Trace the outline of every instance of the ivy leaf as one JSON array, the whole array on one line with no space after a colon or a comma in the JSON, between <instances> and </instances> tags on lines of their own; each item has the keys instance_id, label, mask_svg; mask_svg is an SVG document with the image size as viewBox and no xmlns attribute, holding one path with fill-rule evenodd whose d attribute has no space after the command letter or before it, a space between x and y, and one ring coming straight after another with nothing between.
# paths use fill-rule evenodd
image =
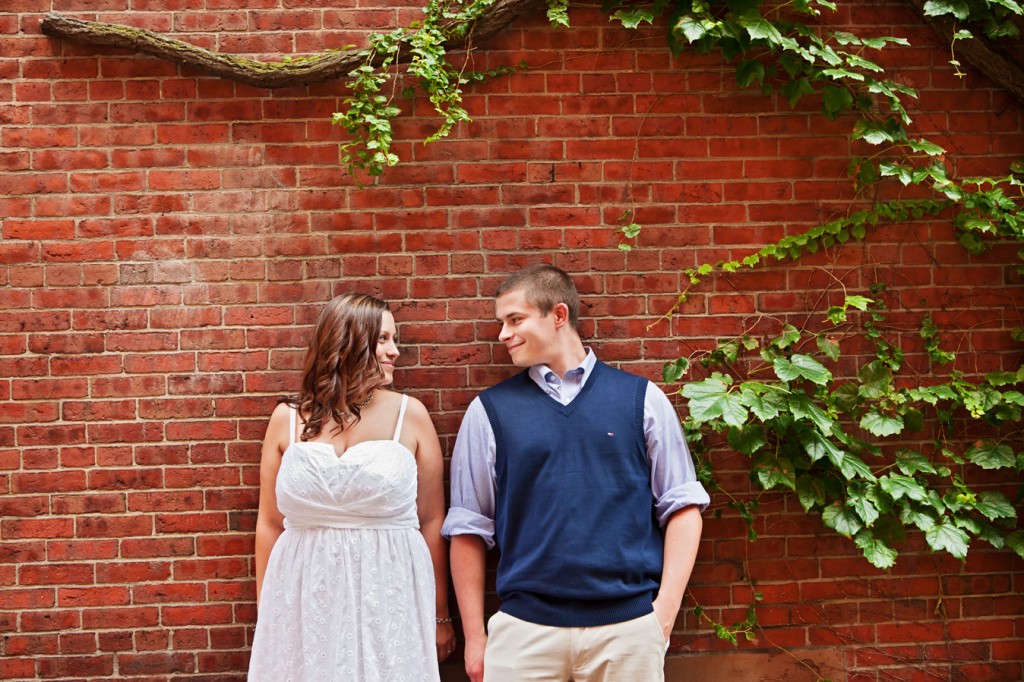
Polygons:
<instances>
[{"instance_id":1,"label":"ivy leaf","mask_svg":"<svg viewBox=\"0 0 1024 682\"><path fill-rule=\"evenodd\" d=\"M958 528L965 531L970 535L971 534L978 535L982 530L982 524L980 520L963 514L954 513L953 517L954 525Z\"/></svg>"},{"instance_id":2,"label":"ivy leaf","mask_svg":"<svg viewBox=\"0 0 1024 682\"><path fill-rule=\"evenodd\" d=\"M715 349L712 353L712 357L716 359L721 358L720 362L731 363L737 360L739 352L739 344L738 340L729 340L727 341L722 341L717 344Z\"/></svg>"},{"instance_id":3,"label":"ivy leaf","mask_svg":"<svg viewBox=\"0 0 1024 682\"><path fill-rule=\"evenodd\" d=\"M839 68L831 68L829 69L824 69L819 73L834 80L839 81L846 79L857 81L865 81L865 75L850 70Z\"/></svg>"},{"instance_id":4,"label":"ivy leaf","mask_svg":"<svg viewBox=\"0 0 1024 682\"><path fill-rule=\"evenodd\" d=\"M913 151L922 152L929 156L937 156L945 153L945 149L939 145L924 139L920 139L916 140L908 140L907 144Z\"/></svg>"},{"instance_id":5,"label":"ivy leaf","mask_svg":"<svg viewBox=\"0 0 1024 682\"><path fill-rule=\"evenodd\" d=\"M880 360L875 360L861 367L858 373L858 378L861 384L857 391L860 396L868 400L878 400L890 392L893 377L891 368Z\"/></svg>"},{"instance_id":6,"label":"ivy leaf","mask_svg":"<svg viewBox=\"0 0 1024 682\"><path fill-rule=\"evenodd\" d=\"M1017 373L1011 372L999 371L1001 372L993 372L985 375L985 380L990 384L996 387L1018 383Z\"/></svg>"},{"instance_id":7,"label":"ivy leaf","mask_svg":"<svg viewBox=\"0 0 1024 682\"><path fill-rule=\"evenodd\" d=\"M798 79L788 81L782 86L781 90L791 108L795 107L803 96L813 94L814 90L805 76Z\"/></svg>"},{"instance_id":8,"label":"ivy leaf","mask_svg":"<svg viewBox=\"0 0 1024 682\"><path fill-rule=\"evenodd\" d=\"M640 8L627 10L621 9L612 14L611 18L619 20L624 27L630 29L634 29L638 27L641 22L653 23L654 16L650 11ZM564 26L568 27L568 19L564 22L558 21L557 23ZM550 23L555 24L553 19ZM550 9L549 11L549 20L550 18Z\"/></svg>"},{"instance_id":9,"label":"ivy leaf","mask_svg":"<svg viewBox=\"0 0 1024 682\"><path fill-rule=\"evenodd\" d=\"M839 465L842 473L847 480L851 480L857 477L870 481L874 481L875 477L869 466L861 459L854 454L845 453Z\"/></svg>"},{"instance_id":10,"label":"ivy leaf","mask_svg":"<svg viewBox=\"0 0 1024 682\"><path fill-rule=\"evenodd\" d=\"M850 92L844 88L828 85L823 90L822 95L823 109L825 114L831 118L835 118L839 114L843 113L851 108L853 104L853 98Z\"/></svg>"},{"instance_id":11,"label":"ivy leaf","mask_svg":"<svg viewBox=\"0 0 1024 682\"><path fill-rule=\"evenodd\" d=\"M703 22L691 15L687 14L680 17L674 28L674 32L681 32L690 43L697 42L708 34L707 28Z\"/></svg>"},{"instance_id":12,"label":"ivy leaf","mask_svg":"<svg viewBox=\"0 0 1024 682\"><path fill-rule=\"evenodd\" d=\"M900 520L904 525L908 525L912 524L923 532L927 532L935 526L937 522L934 516L929 512L920 510L912 506L908 505L902 508L900 515Z\"/></svg>"},{"instance_id":13,"label":"ivy leaf","mask_svg":"<svg viewBox=\"0 0 1024 682\"><path fill-rule=\"evenodd\" d=\"M840 347L838 342L834 341L826 336L819 333L816 340L818 348L825 356L834 361L838 360L840 353Z\"/></svg>"},{"instance_id":14,"label":"ivy leaf","mask_svg":"<svg viewBox=\"0 0 1024 682\"><path fill-rule=\"evenodd\" d=\"M831 372L810 356L802 354L795 354L790 358L776 358L773 364L775 373L782 381L791 381L801 377L819 385L824 385L833 379Z\"/></svg>"},{"instance_id":15,"label":"ivy leaf","mask_svg":"<svg viewBox=\"0 0 1024 682\"><path fill-rule=\"evenodd\" d=\"M830 432L834 423L825 412L812 402L808 396L802 393L797 393L790 396L788 401L788 407L795 417L799 419L810 419L821 431L826 433Z\"/></svg>"},{"instance_id":16,"label":"ivy leaf","mask_svg":"<svg viewBox=\"0 0 1024 682\"><path fill-rule=\"evenodd\" d=\"M845 309L840 306L831 306L826 313L826 317L833 325L837 326L847 321L847 314ZM845 239L840 238L840 242L845 242Z\"/></svg>"},{"instance_id":17,"label":"ivy leaf","mask_svg":"<svg viewBox=\"0 0 1024 682\"><path fill-rule=\"evenodd\" d=\"M812 429L807 429L801 433L799 437L800 441L812 462L817 461L823 457L828 457L830 461L839 466L844 457L844 452L822 435L819 431Z\"/></svg>"},{"instance_id":18,"label":"ivy leaf","mask_svg":"<svg viewBox=\"0 0 1024 682\"><path fill-rule=\"evenodd\" d=\"M854 412L860 404L861 400L858 394L858 389L857 384L853 382L849 382L841 385L832 392L831 397L831 403L836 410L840 413L845 413L849 414Z\"/></svg>"},{"instance_id":19,"label":"ivy leaf","mask_svg":"<svg viewBox=\"0 0 1024 682\"><path fill-rule=\"evenodd\" d=\"M860 422L860 426L874 435L882 437L899 434L904 428L903 418L898 415L884 415L876 407L872 407L864 416Z\"/></svg>"},{"instance_id":20,"label":"ivy leaf","mask_svg":"<svg viewBox=\"0 0 1024 682\"><path fill-rule=\"evenodd\" d=\"M791 489L795 489L795 469L791 460L783 457L777 458L773 455L764 455L755 459L754 464L758 479L764 490L770 490L779 485L783 485Z\"/></svg>"},{"instance_id":21,"label":"ivy leaf","mask_svg":"<svg viewBox=\"0 0 1024 682\"><path fill-rule=\"evenodd\" d=\"M928 387L918 387L906 390L906 395L911 401L918 402L924 402L933 406L937 404L938 398L934 391L933 391Z\"/></svg>"},{"instance_id":22,"label":"ivy leaf","mask_svg":"<svg viewBox=\"0 0 1024 682\"><path fill-rule=\"evenodd\" d=\"M855 124L851 137L854 139L863 139L870 144L877 145L887 142L894 142L893 138L883 125L862 119Z\"/></svg>"},{"instance_id":23,"label":"ivy leaf","mask_svg":"<svg viewBox=\"0 0 1024 682\"><path fill-rule=\"evenodd\" d=\"M965 452L965 456L974 464L984 469L1012 468L1015 464L1015 458L1012 448L1005 444L1000 444L990 441L983 441L977 443Z\"/></svg>"},{"instance_id":24,"label":"ivy leaf","mask_svg":"<svg viewBox=\"0 0 1024 682\"><path fill-rule=\"evenodd\" d=\"M867 71L880 72L885 70L877 64L858 55L846 53L842 53L850 66L863 69Z\"/></svg>"},{"instance_id":25,"label":"ivy leaf","mask_svg":"<svg viewBox=\"0 0 1024 682\"><path fill-rule=\"evenodd\" d=\"M771 344L781 349L792 345L800 340L801 335L798 329L790 324L785 324L780 335L771 341Z\"/></svg>"},{"instance_id":26,"label":"ivy leaf","mask_svg":"<svg viewBox=\"0 0 1024 682\"><path fill-rule=\"evenodd\" d=\"M797 478L796 485L796 492L799 500L805 512L810 510L816 506L823 506L826 502L826 492L824 482L818 477L807 475L803 475Z\"/></svg>"},{"instance_id":27,"label":"ivy leaf","mask_svg":"<svg viewBox=\"0 0 1024 682\"><path fill-rule=\"evenodd\" d=\"M1005 546L1006 542L1005 538L999 530L991 524L985 522L981 522L978 529L975 534L980 539L984 540L997 549L1001 549Z\"/></svg>"},{"instance_id":28,"label":"ivy leaf","mask_svg":"<svg viewBox=\"0 0 1024 682\"><path fill-rule=\"evenodd\" d=\"M666 363L663 367L663 379L665 384L675 384L681 377L685 375L689 368L689 361L687 357L679 358L672 362Z\"/></svg>"},{"instance_id":29,"label":"ivy leaf","mask_svg":"<svg viewBox=\"0 0 1024 682\"><path fill-rule=\"evenodd\" d=\"M923 485L914 478L893 473L891 473L879 478L879 485L895 502L904 497L918 501L925 501L927 498L927 492Z\"/></svg>"},{"instance_id":30,"label":"ivy leaf","mask_svg":"<svg viewBox=\"0 0 1024 682\"><path fill-rule=\"evenodd\" d=\"M909 407L905 409L902 415L906 428L915 432L921 432L924 428L924 416L919 409Z\"/></svg>"},{"instance_id":31,"label":"ivy leaf","mask_svg":"<svg viewBox=\"0 0 1024 682\"><path fill-rule=\"evenodd\" d=\"M865 497L852 497L848 504L862 520L866 527L870 527L879 518L879 514L878 510L872 502Z\"/></svg>"},{"instance_id":32,"label":"ivy leaf","mask_svg":"<svg viewBox=\"0 0 1024 682\"><path fill-rule=\"evenodd\" d=\"M874 537L870 531L862 530L855 535L854 539L855 543L862 551L865 557L871 564L880 569L887 569L892 567L895 563L897 552L882 541Z\"/></svg>"},{"instance_id":33,"label":"ivy leaf","mask_svg":"<svg viewBox=\"0 0 1024 682\"><path fill-rule=\"evenodd\" d=\"M693 383L685 385L682 391L683 395L689 399L689 410L691 418L698 422L706 422L721 417L727 424L738 427L742 426L748 417L748 410L742 403L738 395L730 392L725 384L721 380L710 378L698 383Z\"/></svg>"},{"instance_id":34,"label":"ivy leaf","mask_svg":"<svg viewBox=\"0 0 1024 682\"><path fill-rule=\"evenodd\" d=\"M929 387L930 392L939 400L945 400L950 401L958 399L958 395L952 387L946 384L942 384Z\"/></svg>"},{"instance_id":35,"label":"ivy leaf","mask_svg":"<svg viewBox=\"0 0 1024 682\"><path fill-rule=\"evenodd\" d=\"M845 307L852 307L862 311L866 311L870 304L874 302L874 300L867 297L856 295L845 296Z\"/></svg>"},{"instance_id":36,"label":"ivy leaf","mask_svg":"<svg viewBox=\"0 0 1024 682\"><path fill-rule=\"evenodd\" d=\"M755 59L753 60L744 60L740 61L737 67L736 76L737 84L741 87L748 87L753 84L760 86L763 82L765 77L765 66L759 61Z\"/></svg>"},{"instance_id":37,"label":"ivy leaf","mask_svg":"<svg viewBox=\"0 0 1024 682\"><path fill-rule=\"evenodd\" d=\"M955 557L962 560L966 557L969 545L969 536L963 531L944 520L936 524L925 533L926 540L931 548L936 551L945 550Z\"/></svg>"},{"instance_id":38,"label":"ivy leaf","mask_svg":"<svg viewBox=\"0 0 1024 682\"><path fill-rule=\"evenodd\" d=\"M858 516L853 510L838 504L830 506L823 511L822 516L823 521L826 526L845 536L850 537L854 536L863 527Z\"/></svg>"},{"instance_id":39,"label":"ivy leaf","mask_svg":"<svg viewBox=\"0 0 1024 682\"><path fill-rule=\"evenodd\" d=\"M989 519L994 520L998 518L1017 518L1016 511L1013 506L1005 496L1001 493L993 491L988 491L980 493L976 508L979 512Z\"/></svg>"},{"instance_id":40,"label":"ivy leaf","mask_svg":"<svg viewBox=\"0 0 1024 682\"><path fill-rule=\"evenodd\" d=\"M748 424L741 428L733 427L729 427L728 434L728 443L731 448L745 455L752 455L767 443L761 426L756 424Z\"/></svg>"},{"instance_id":41,"label":"ivy leaf","mask_svg":"<svg viewBox=\"0 0 1024 682\"><path fill-rule=\"evenodd\" d=\"M1024 530L1016 530L1008 535L1006 538L1006 545L1012 549L1016 554L1022 558L1024 558Z\"/></svg>"},{"instance_id":42,"label":"ivy leaf","mask_svg":"<svg viewBox=\"0 0 1024 682\"><path fill-rule=\"evenodd\" d=\"M915 451L907 450L901 450L896 453L895 462L898 468L907 476L912 476L916 473L921 472L929 474L935 474L936 470L929 460L920 453Z\"/></svg>"},{"instance_id":43,"label":"ivy leaf","mask_svg":"<svg viewBox=\"0 0 1024 682\"><path fill-rule=\"evenodd\" d=\"M864 45L873 49L882 49L888 43L898 44L904 46L909 46L909 41L903 37L881 36L883 37L869 38L863 38L862 41Z\"/></svg>"},{"instance_id":44,"label":"ivy leaf","mask_svg":"<svg viewBox=\"0 0 1024 682\"><path fill-rule=\"evenodd\" d=\"M788 406L784 395L763 385L751 382L742 384L740 399L742 404L750 409L760 421L765 422L775 418Z\"/></svg>"},{"instance_id":45,"label":"ivy leaf","mask_svg":"<svg viewBox=\"0 0 1024 682\"><path fill-rule=\"evenodd\" d=\"M736 18L736 20L739 25L744 27L752 40L764 39L770 43L779 44L783 42L783 37L774 24L767 20L755 9L751 9Z\"/></svg>"},{"instance_id":46,"label":"ivy leaf","mask_svg":"<svg viewBox=\"0 0 1024 682\"><path fill-rule=\"evenodd\" d=\"M965 0L927 0L924 5L924 14L927 16L941 16L947 14L952 14L957 19L963 21L969 17L970 11L968 4Z\"/></svg>"}]
</instances>

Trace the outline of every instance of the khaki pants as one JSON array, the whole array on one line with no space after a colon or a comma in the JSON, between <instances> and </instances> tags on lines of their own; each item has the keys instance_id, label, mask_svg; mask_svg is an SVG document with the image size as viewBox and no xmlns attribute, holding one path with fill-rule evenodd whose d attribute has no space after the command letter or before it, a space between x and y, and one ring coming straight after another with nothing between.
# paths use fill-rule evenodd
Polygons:
<instances>
[{"instance_id":1,"label":"khaki pants","mask_svg":"<svg viewBox=\"0 0 1024 682\"><path fill-rule=\"evenodd\" d=\"M652 613L630 621L594 627L557 627L533 624L498 611L488 622L488 638L484 663L484 682L664 682L664 660L667 644L656 616Z\"/></svg>"}]
</instances>

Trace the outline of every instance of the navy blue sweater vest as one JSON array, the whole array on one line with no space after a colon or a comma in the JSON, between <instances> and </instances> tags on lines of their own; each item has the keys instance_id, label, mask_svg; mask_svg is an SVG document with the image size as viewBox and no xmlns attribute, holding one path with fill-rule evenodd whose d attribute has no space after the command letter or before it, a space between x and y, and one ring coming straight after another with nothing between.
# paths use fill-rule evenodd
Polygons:
<instances>
[{"instance_id":1,"label":"navy blue sweater vest","mask_svg":"<svg viewBox=\"0 0 1024 682\"><path fill-rule=\"evenodd\" d=\"M523 372L480 394L495 436L497 489L496 510L496 540L500 553L496 585L502 611L528 622L557 626L590 626L621 622L650 613L660 578L663 556L663 539L655 517L643 425L643 408L647 381L598 362L578 396L567 407L550 397Z\"/></svg>"}]
</instances>

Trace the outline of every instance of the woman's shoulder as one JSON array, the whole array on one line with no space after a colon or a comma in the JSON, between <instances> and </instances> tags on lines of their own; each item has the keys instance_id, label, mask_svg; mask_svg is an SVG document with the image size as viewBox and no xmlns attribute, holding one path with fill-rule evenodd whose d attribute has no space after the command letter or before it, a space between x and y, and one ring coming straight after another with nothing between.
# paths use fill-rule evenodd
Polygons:
<instances>
[{"instance_id":1,"label":"woman's shoulder","mask_svg":"<svg viewBox=\"0 0 1024 682\"><path fill-rule=\"evenodd\" d=\"M288 401L280 401L275 407L271 414L270 418L271 422L277 422L290 419L290 415L294 408Z\"/></svg>"},{"instance_id":2,"label":"woman's shoulder","mask_svg":"<svg viewBox=\"0 0 1024 682\"><path fill-rule=\"evenodd\" d=\"M279 450L283 452L289 442L289 438L291 425L291 413L293 409L287 402L280 402L275 407L271 414L268 425L266 438L267 442L272 442L277 444Z\"/></svg>"},{"instance_id":3,"label":"woman's shoulder","mask_svg":"<svg viewBox=\"0 0 1024 682\"><path fill-rule=\"evenodd\" d=\"M429 414L425 405L418 399L408 394L401 393L388 389L385 393L389 401L392 401L397 410L403 398L407 399L406 414L406 419L418 420L425 418L429 419Z\"/></svg>"}]
</instances>

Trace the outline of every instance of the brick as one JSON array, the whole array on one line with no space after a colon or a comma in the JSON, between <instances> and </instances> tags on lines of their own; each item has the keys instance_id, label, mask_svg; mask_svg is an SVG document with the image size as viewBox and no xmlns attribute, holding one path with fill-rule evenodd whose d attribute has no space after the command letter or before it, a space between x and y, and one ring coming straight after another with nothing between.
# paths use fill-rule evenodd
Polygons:
<instances>
[{"instance_id":1,"label":"brick","mask_svg":"<svg viewBox=\"0 0 1024 682\"><path fill-rule=\"evenodd\" d=\"M155 607L124 607L116 609L97 609L91 608L82 610L82 627L91 629L100 628L134 628L151 627L159 625L159 610Z\"/></svg>"},{"instance_id":2,"label":"brick","mask_svg":"<svg viewBox=\"0 0 1024 682\"><path fill-rule=\"evenodd\" d=\"M19 568L19 585L74 585L91 584L95 582L93 565L70 563L50 563L45 565L35 564L26 565ZM79 613L72 611L65 612L54 612L40 616L35 629L65 629L77 625ZM55 628L44 627L46 623L58 624Z\"/></svg>"}]
</instances>

